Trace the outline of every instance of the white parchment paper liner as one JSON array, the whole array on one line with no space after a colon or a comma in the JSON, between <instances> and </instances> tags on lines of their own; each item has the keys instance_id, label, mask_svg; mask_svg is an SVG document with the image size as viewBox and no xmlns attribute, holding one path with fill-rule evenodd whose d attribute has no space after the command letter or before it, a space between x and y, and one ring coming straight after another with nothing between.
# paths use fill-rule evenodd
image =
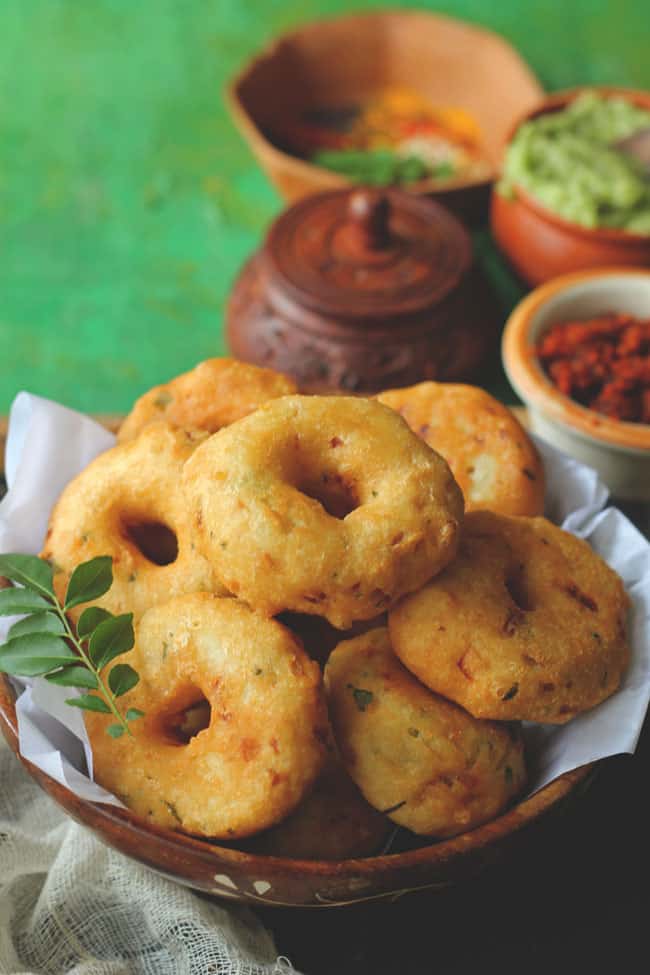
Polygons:
<instances>
[{"instance_id":1,"label":"white parchment paper liner","mask_svg":"<svg viewBox=\"0 0 650 975\"><path fill-rule=\"evenodd\" d=\"M630 620L632 663L621 687L608 701L562 726L525 725L530 766L530 794L566 772L610 755L634 752L650 698L650 544L619 510L605 507L608 494L595 472L539 441L547 476L547 517L587 541L622 577L632 601ZM0 504L0 552L22 552L36 554L42 549L49 513L65 484L87 465L92 458L114 444L115 438L92 420L61 405L21 392L12 405L5 465L9 492ZM19 695L16 707L21 755L82 798L121 805L118 800L92 781L92 757L81 712L64 704L71 691L38 679L15 682ZM0 641L14 620L0 620Z\"/></svg>"}]
</instances>

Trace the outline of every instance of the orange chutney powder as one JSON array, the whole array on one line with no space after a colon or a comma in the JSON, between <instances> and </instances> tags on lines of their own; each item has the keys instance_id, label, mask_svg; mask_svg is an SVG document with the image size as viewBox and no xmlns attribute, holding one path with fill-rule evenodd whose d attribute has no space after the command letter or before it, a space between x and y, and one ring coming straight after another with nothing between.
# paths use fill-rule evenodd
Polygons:
<instances>
[{"instance_id":1,"label":"orange chutney powder","mask_svg":"<svg viewBox=\"0 0 650 975\"><path fill-rule=\"evenodd\" d=\"M536 352L547 374L560 391L582 405L607 416L628 422L650 424L650 319L639 319L627 314L608 313L589 320L565 322L553 326L539 341Z\"/></svg>"}]
</instances>

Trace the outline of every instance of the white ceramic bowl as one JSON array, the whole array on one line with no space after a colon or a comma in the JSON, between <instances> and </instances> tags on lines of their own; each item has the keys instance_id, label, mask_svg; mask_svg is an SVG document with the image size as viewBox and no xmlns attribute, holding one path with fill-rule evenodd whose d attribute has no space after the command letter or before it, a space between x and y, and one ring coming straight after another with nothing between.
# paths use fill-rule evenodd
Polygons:
<instances>
[{"instance_id":1,"label":"white ceramic bowl","mask_svg":"<svg viewBox=\"0 0 650 975\"><path fill-rule=\"evenodd\" d=\"M618 421L585 408L559 392L544 372L536 356L535 347L542 335L553 325L564 321L585 319L611 312L627 313L640 318L650 318L650 271L626 268L611 268L577 272L557 278L533 291L513 311L506 324L503 337L502 351L504 366L510 382L528 409L531 430L559 449L596 469L615 497L639 501L650 501L650 425Z\"/></svg>"}]
</instances>

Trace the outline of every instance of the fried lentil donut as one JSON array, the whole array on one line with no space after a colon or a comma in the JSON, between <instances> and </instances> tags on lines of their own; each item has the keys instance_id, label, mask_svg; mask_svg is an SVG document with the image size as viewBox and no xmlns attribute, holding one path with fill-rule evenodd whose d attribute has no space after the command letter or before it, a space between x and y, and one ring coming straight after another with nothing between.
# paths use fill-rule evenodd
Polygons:
<instances>
[{"instance_id":1,"label":"fried lentil donut","mask_svg":"<svg viewBox=\"0 0 650 975\"><path fill-rule=\"evenodd\" d=\"M287 610L324 616L338 629L347 629L354 621L376 617L403 594L419 588L454 557L463 509L462 495L445 461L415 435L395 412L376 401L349 397L294 396L271 401L251 415L220 431L200 446L184 468L184 483L203 542L203 553L212 561L225 587L269 616Z\"/></svg>"},{"instance_id":2,"label":"fried lentil donut","mask_svg":"<svg viewBox=\"0 0 650 975\"><path fill-rule=\"evenodd\" d=\"M522 789L526 778L521 736L516 726L473 719L465 710L424 688L401 664L392 651L387 629L380 628L340 644L329 659L324 673L332 728L346 768L371 805L414 833L445 838L461 833L497 816Z\"/></svg>"},{"instance_id":3,"label":"fried lentil donut","mask_svg":"<svg viewBox=\"0 0 650 975\"><path fill-rule=\"evenodd\" d=\"M331 756L312 790L292 814L278 825L254 838L247 848L253 852L269 855L305 859L338 860L372 855L379 851L394 827L388 820L368 804L338 759Z\"/></svg>"},{"instance_id":4,"label":"fried lentil donut","mask_svg":"<svg viewBox=\"0 0 650 975\"><path fill-rule=\"evenodd\" d=\"M447 383L424 382L412 387L387 391L379 394L377 398L401 414L412 429L446 459L463 493L467 511L485 508L505 514L534 516L544 514L544 470L540 456L521 425L510 410L483 390L473 386Z\"/></svg>"},{"instance_id":5,"label":"fried lentil donut","mask_svg":"<svg viewBox=\"0 0 650 975\"><path fill-rule=\"evenodd\" d=\"M476 717L563 723L579 712L595 706L615 691L630 658L625 626L628 601L621 579L587 544L544 519L515 518L488 512L472 512L467 516L459 554L453 564L420 591L407 597L388 617L391 639L398 658L428 687L463 706Z\"/></svg>"},{"instance_id":6,"label":"fried lentil donut","mask_svg":"<svg viewBox=\"0 0 650 975\"><path fill-rule=\"evenodd\" d=\"M296 385L290 378L277 372L227 358L214 358L200 363L192 370L173 379L168 383L154 387L137 400L131 412L124 421L118 434L118 442L125 442L137 436L149 423L162 420L173 426L188 430L199 429L212 433L252 412L268 400L296 392Z\"/></svg>"},{"instance_id":7,"label":"fried lentil donut","mask_svg":"<svg viewBox=\"0 0 650 975\"><path fill-rule=\"evenodd\" d=\"M134 738L111 739L105 732L112 716L88 712L85 717L93 753L96 780L138 814L159 825L209 837L230 838L249 835L279 822L295 808L319 774L326 755L327 721L319 667L309 660L294 637L277 622L263 618L238 601L200 592L175 598L146 612L137 627L135 648L120 658L140 672L140 684L119 699L124 710L134 707L145 712L145 717L130 724ZM202 700L210 705L207 725L189 738L183 724L184 712Z\"/></svg>"},{"instance_id":8,"label":"fried lentil donut","mask_svg":"<svg viewBox=\"0 0 650 975\"><path fill-rule=\"evenodd\" d=\"M55 569L54 584L58 597L63 598L72 570L80 563L101 555L112 555L114 582L109 592L94 603L114 613L133 612L136 620L150 607L182 593L202 590L225 594L210 564L198 551L195 526L188 514L181 488L181 469L196 447L197 437L159 422L148 426L140 437L102 453L67 485L52 512L42 557L51 561ZM80 606L70 612L75 620L85 608Z\"/></svg>"}]
</instances>

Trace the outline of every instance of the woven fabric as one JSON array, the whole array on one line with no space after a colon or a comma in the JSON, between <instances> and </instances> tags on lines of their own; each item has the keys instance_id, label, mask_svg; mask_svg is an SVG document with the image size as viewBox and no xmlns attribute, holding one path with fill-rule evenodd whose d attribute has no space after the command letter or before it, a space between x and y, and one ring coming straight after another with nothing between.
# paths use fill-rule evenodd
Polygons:
<instances>
[{"instance_id":1,"label":"woven fabric","mask_svg":"<svg viewBox=\"0 0 650 975\"><path fill-rule=\"evenodd\" d=\"M90 832L74 823L31 780L0 737L0 975L136 975L286 975L295 971L285 959L278 959L272 939L250 911L228 905L227 909L163 878L98 842Z\"/></svg>"}]
</instances>

